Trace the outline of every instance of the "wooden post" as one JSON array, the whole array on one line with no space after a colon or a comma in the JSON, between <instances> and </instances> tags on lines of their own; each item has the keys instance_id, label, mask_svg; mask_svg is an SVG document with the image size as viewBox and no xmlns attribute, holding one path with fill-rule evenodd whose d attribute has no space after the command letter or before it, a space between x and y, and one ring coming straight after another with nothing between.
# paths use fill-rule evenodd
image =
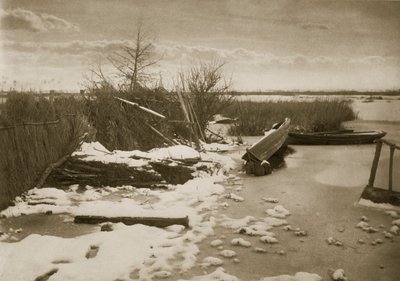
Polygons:
<instances>
[{"instance_id":1,"label":"wooden post","mask_svg":"<svg viewBox=\"0 0 400 281\"><path fill-rule=\"evenodd\" d=\"M193 134L196 147L197 150L200 150L200 145L197 133L193 125L194 125L193 120L191 120L187 107L181 92L178 90L177 92L182 109L184 113L186 119L189 124L191 124L190 126L192 134Z\"/></svg>"},{"instance_id":2,"label":"wooden post","mask_svg":"<svg viewBox=\"0 0 400 281\"><path fill-rule=\"evenodd\" d=\"M392 191L393 181L393 160L394 156L395 146L391 145L390 148L390 154L389 171L389 191Z\"/></svg>"},{"instance_id":3,"label":"wooden post","mask_svg":"<svg viewBox=\"0 0 400 281\"><path fill-rule=\"evenodd\" d=\"M382 142L380 141L378 141L376 145L376 148L374 158L372 165L370 176L368 184L368 187L373 187L375 179L377 169L380 156L382 147Z\"/></svg>"}]
</instances>

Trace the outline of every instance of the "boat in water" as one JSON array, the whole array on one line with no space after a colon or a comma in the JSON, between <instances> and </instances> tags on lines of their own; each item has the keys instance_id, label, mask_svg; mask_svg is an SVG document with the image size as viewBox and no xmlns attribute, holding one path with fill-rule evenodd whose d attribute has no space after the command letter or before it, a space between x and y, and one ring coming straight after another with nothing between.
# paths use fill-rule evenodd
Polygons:
<instances>
[{"instance_id":1,"label":"boat in water","mask_svg":"<svg viewBox=\"0 0 400 281\"><path fill-rule=\"evenodd\" d=\"M248 174L254 174L260 176L268 174L272 171L272 167L268 161L285 143L288 135L290 120L289 118L285 118L284 122L278 123L273 125L271 129L265 132L264 137L247 149L245 154L241 158L247 161L245 165L247 175Z\"/></svg>"},{"instance_id":2,"label":"boat in water","mask_svg":"<svg viewBox=\"0 0 400 281\"><path fill-rule=\"evenodd\" d=\"M344 130L342 131L325 132L307 133L296 133L292 132L288 134L288 143L291 144L316 145L335 145L358 144L367 144L372 143L376 140L381 138L385 136L387 132L381 131L366 131L356 132L352 130Z\"/></svg>"}]
</instances>

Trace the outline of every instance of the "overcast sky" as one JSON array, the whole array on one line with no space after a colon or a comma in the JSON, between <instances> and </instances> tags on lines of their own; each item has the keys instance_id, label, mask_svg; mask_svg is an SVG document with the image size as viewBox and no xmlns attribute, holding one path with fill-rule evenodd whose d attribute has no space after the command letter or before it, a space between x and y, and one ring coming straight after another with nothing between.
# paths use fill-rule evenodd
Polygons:
<instances>
[{"instance_id":1,"label":"overcast sky","mask_svg":"<svg viewBox=\"0 0 400 281\"><path fill-rule=\"evenodd\" d=\"M225 74L232 79L235 90L321 90L344 89L367 90L400 88L400 2L371 1L227 1L183 1L87 0L3 0L0 11L1 61L0 69L2 88L8 88L16 81L18 88L79 90L84 72L88 71L89 65L117 49L133 37L139 17L144 19L146 28L152 36L156 52L163 58L153 72L161 75L167 87L177 71L201 60L217 59L226 62Z\"/></svg>"}]
</instances>

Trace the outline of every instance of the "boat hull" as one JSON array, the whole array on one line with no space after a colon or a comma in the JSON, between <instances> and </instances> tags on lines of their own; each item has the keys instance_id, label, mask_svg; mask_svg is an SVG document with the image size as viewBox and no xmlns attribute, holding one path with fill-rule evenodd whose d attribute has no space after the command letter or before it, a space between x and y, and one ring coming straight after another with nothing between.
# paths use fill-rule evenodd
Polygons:
<instances>
[{"instance_id":1,"label":"boat hull","mask_svg":"<svg viewBox=\"0 0 400 281\"><path fill-rule=\"evenodd\" d=\"M242 159L246 160L245 168L247 174L253 174L257 176L260 176L271 173L272 167L267 160L271 158L286 143L287 136L289 131L290 119L286 118L284 122L275 126L270 130L265 133L264 137L247 149L245 154L242 157Z\"/></svg>"},{"instance_id":2,"label":"boat hull","mask_svg":"<svg viewBox=\"0 0 400 281\"><path fill-rule=\"evenodd\" d=\"M386 132L382 131L360 132L345 132L319 133L288 133L288 140L289 144L314 145L337 145L360 144L367 144L372 143L376 140L381 138L385 136Z\"/></svg>"}]
</instances>

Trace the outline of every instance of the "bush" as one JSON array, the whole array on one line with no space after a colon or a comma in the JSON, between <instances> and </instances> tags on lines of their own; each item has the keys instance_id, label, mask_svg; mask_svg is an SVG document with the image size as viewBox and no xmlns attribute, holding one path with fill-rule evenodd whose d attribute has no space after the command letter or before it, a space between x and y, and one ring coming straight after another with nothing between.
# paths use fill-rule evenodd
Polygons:
<instances>
[{"instance_id":1,"label":"bush","mask_svg":"<svg viewBox=\"0 0 400 281\"><path fill-rule=\"evenodd\" d=\"M86 114L89 120L97 132L96 139L109 149L131 150L136 149L147 150L158 146L162 146L166 141L151 130L148 125L152 126L170 139L175 138L177 134L184 136L188 134L187 129L184 125L177 123L171 123L167 120L183 120L182 112L179 104L175 101L173 96L167 92L154 90L142 89L139 91L131 92L119 91L112 88L103 88L91 91L92 97L86 101ZM140 105L153 110L167 117L166 119L159 118L134 106L126 104L113 97L118 97L138 103Z\"/></svg>"}]
</instances>

